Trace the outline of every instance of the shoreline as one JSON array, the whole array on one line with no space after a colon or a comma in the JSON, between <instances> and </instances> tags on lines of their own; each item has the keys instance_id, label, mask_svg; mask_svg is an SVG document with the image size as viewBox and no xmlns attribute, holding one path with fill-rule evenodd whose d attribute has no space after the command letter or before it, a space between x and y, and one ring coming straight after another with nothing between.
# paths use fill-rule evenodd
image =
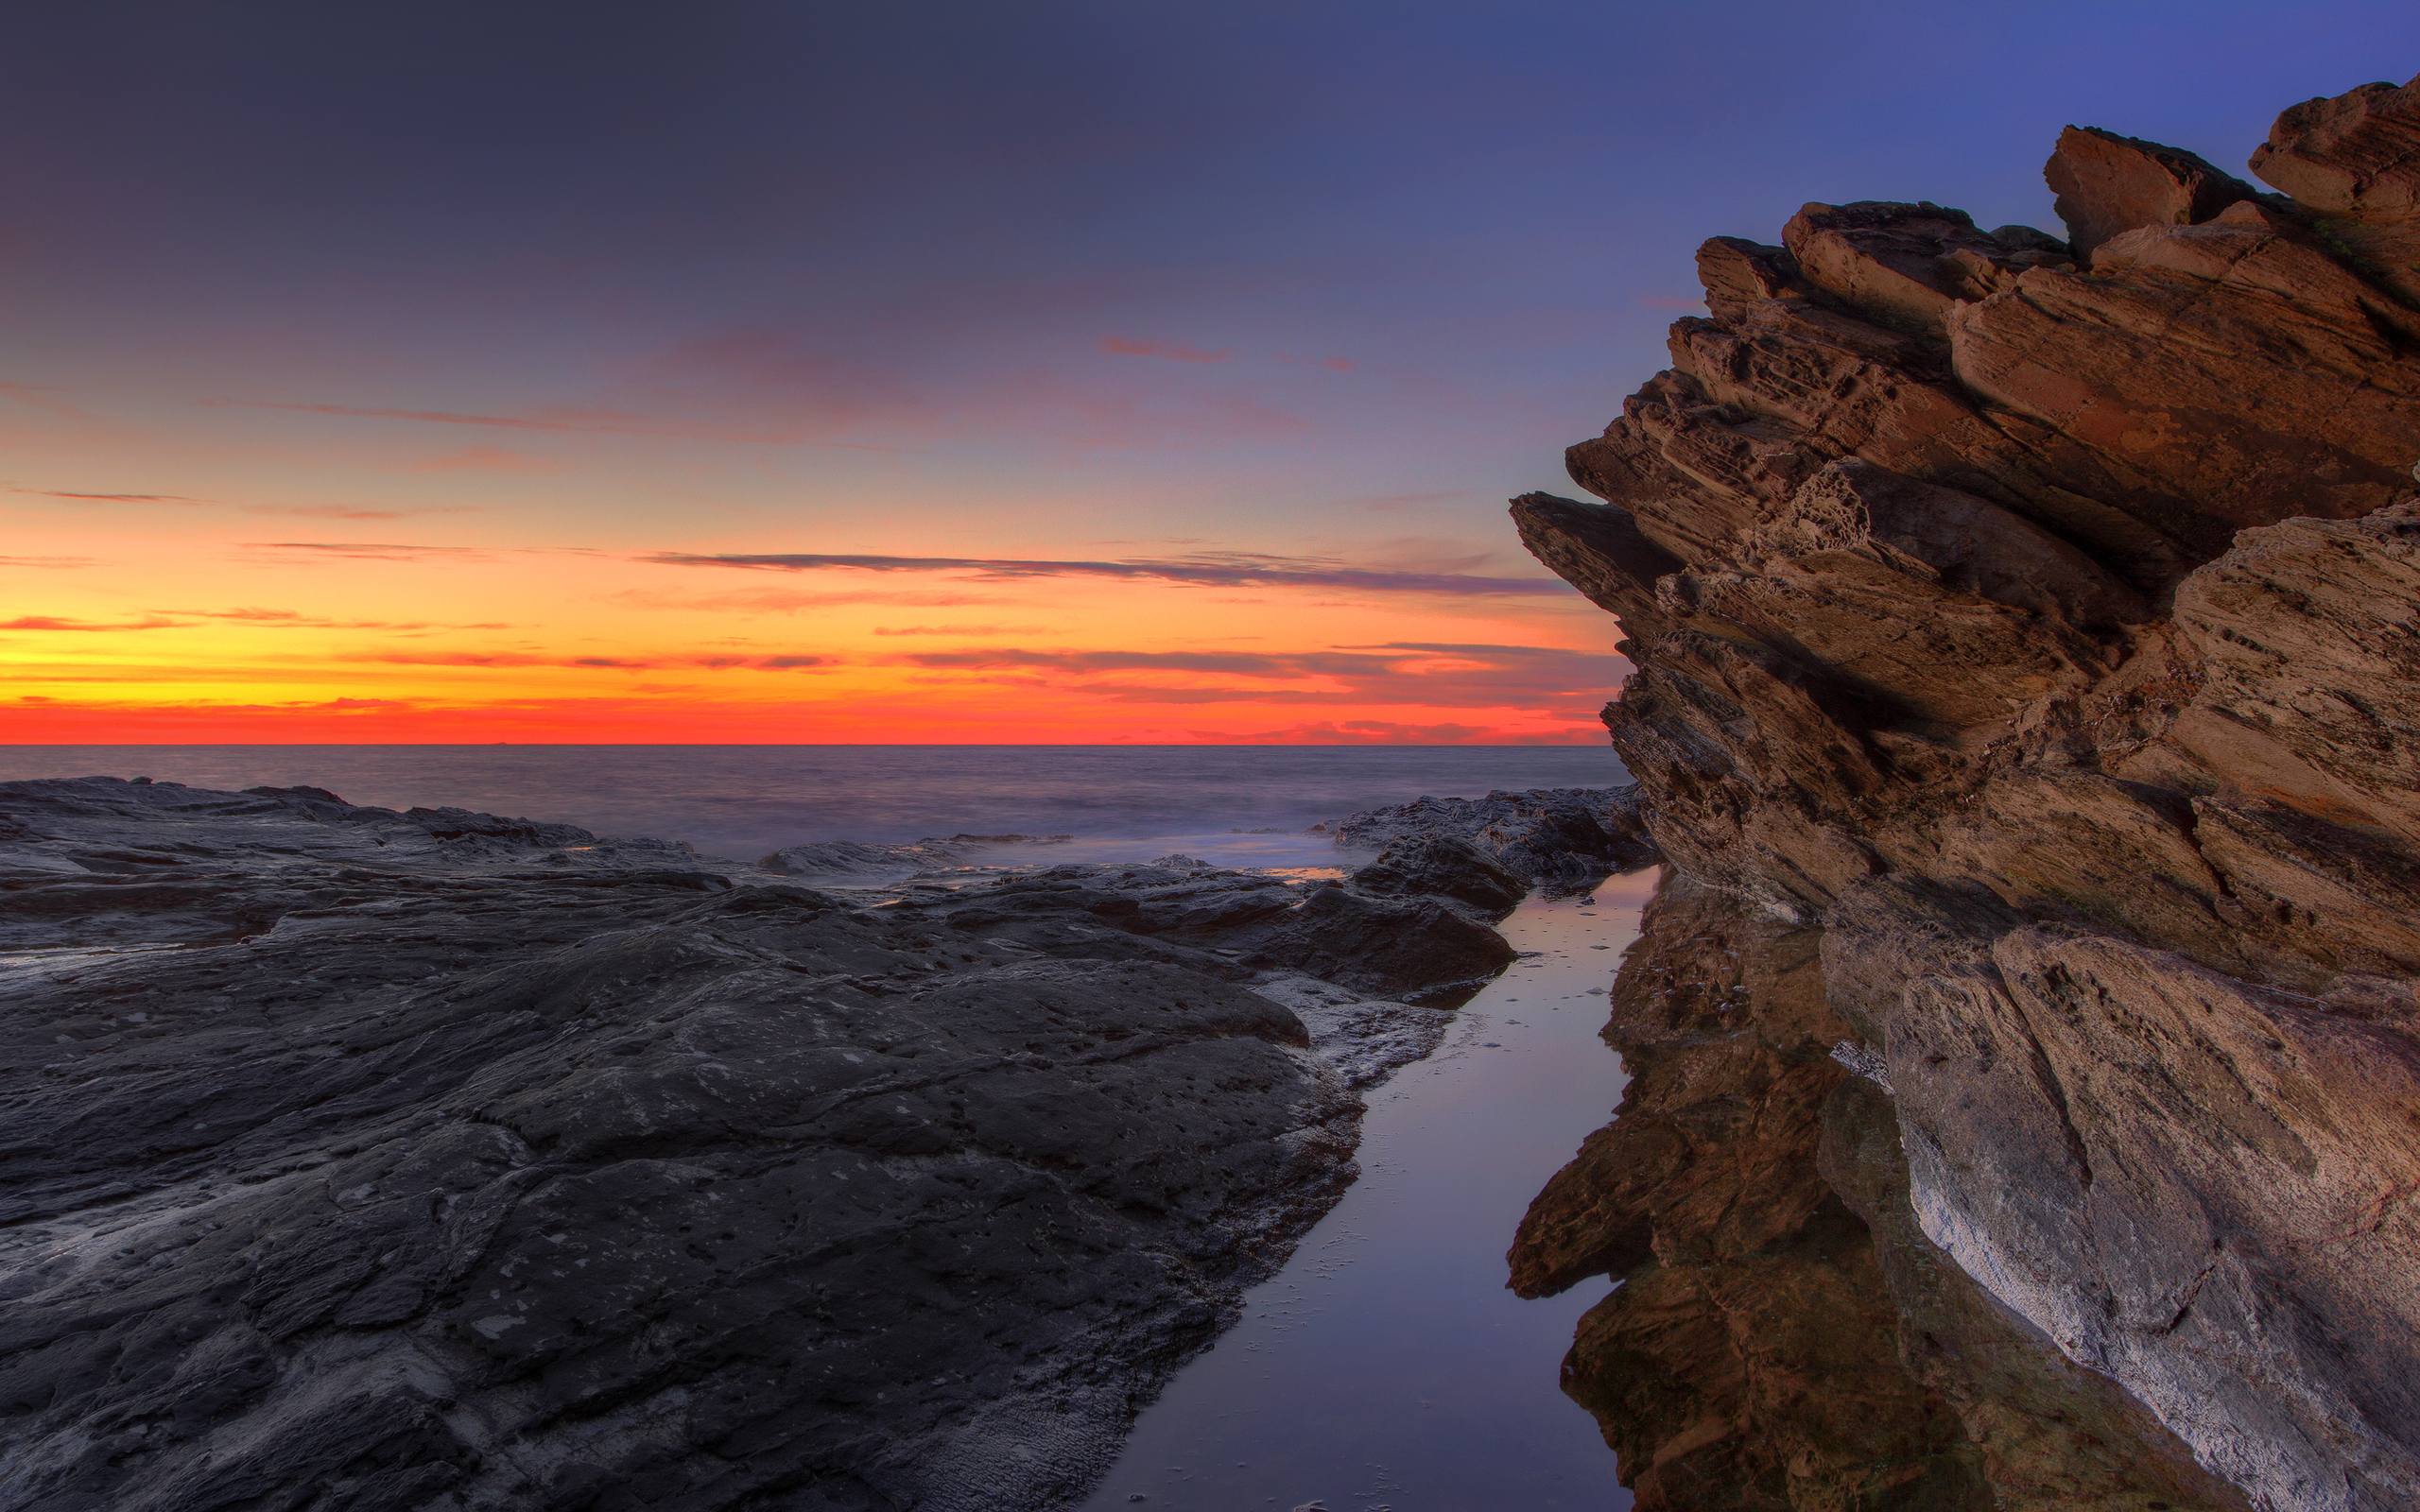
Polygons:
<instances>
[{"instance_id":1,"label":"shoreline","mask_svg":"<svg viewBox=\"0 0 2420 1512\"><path fill-rule=\"evenodd\" d=\"M650 1505L715 1508L803 1476L929 1507L1048 1507L1107 1462L1135 1404L1204 1343L1353 1180L1364 1091L1433 1048L1458 1005L1512 957L1491 925L1528 887L1454 836L1402 839L1342 882L1225 871L1195 862L1042 866L945 885L825 891L666 845L452 810L365 810L315 788L237 793L90 779L0 784L0 865L16 1012L0 1255L17 1297L14 1348L48 1405L16 1414L0 1491L32 1499L78 1486L197 1507L247 1478L308 1473L403 1505L441 1489L466 1506L586 1505L596 1465L650 1487ZM84 1360L164 1349L166 1371L142 1381L94 1380ZM742 1433L777 1442L736 1485L712 1446ZM1002 1468L1001 1450L1046 1426L1051 1452ZM157 1432L164 1392L204 1406ZM44 956L44 941L115 954Z\"/></svg>"},{"instance_id":2,"label":"shoreline","mask_svg":"<svg viewBox=\"0 0 2420 1512\"><path fill-rule=\"evenodd\" d=\"M1588 900L1530 895L1504 922L1523 958L1458 1012L1442 1047L1374 1090L1357 1157L1365 1173L1309 1231L1279 1271L1246 1294L1243 1318L1185 1365L1138 1419L1115 1468L1075 1512L1139 1505L1186 1512L1273 1505L1519 1506L1540 1512L1616 1512L1629 1503L1595 1423L1561 1390L1557 1367L1580 1318L1610 1283L1535 1302L1506 1290L1504 1252L1530 1197L1612 1109L1625 1080L1621 1058L1600 1037L1607 988L1656 876L1652 870L1609 879Z\"/></svg>"}]
</instances>

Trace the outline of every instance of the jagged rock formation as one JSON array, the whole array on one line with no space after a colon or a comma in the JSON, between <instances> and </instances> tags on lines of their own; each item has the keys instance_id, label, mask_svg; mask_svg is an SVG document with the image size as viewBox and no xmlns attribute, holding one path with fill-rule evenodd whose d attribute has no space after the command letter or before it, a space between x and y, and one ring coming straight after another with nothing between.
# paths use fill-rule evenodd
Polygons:
<instances>
[{"instance_id":1,"label":"jagged rock formation","mask_svg":"<svg viewBox=\"0 0 2420 1512\"><path fill-rule=\"evenodd\" d=\"M1923 1233L2066 1354L2137 1396L2212 1469L2266 1508L2360 1509L2420 1505L2420 85L2375 85L2287 111L2252 167L2286 195L2264 193L2182 151L2071 129L2048 168L2071 236L1985 230L1936 204L1808 205L1772 247L1718 238L1699 254L1709 316L1675 323L1673 359L1568 465L1601 505L1530 494L1513 511L1530 550L1622 621L1636 671L1606 718L1663 852L1690 876L1820 925L1826 998L1883 1064Z\"/></svg>"},{"instance_id":2,"label":"jagged rock formation","mask_svg":"<svg viewBox=\"0 0 2420 1512\"><path fill-rule=\"evenodd\" d=\"M847 896L664 845L455 811L357 808L315 788L233 794L97 779L0 785L0 1505L50 1512L313 1509L1029 1508L1064 1501L1104 1468L1136 1402L1213 1331L1351 1178L1361 1086L1433 1045L1448 1015L1399 999L1462 995L1512 953L1460 904L1399 888L1381 894L1176 865L1071 868Z\"/></svg>"}]
</instances>

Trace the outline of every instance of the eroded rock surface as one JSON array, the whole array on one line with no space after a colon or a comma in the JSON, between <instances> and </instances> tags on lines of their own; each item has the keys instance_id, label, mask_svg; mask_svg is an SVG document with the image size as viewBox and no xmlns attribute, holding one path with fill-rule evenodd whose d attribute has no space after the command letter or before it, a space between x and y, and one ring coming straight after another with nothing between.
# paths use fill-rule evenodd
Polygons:
<instances>
[{"instance_id":1,"label":"eroded rock surface","mask_svg":"<svg viewBox=\"0 0 2420 1512\"><path fill-rule=\"evenodd\" d=\"M1527 495L1512 512L1533 553L1622 621L1635 671L1606 718L1661 851L1688 876L1823 930L1824 995L1887 1081L1923 1234L2077 1364L2113 1378L2258 1506L2304 1510L2420 1505L2420 770L2411 755L2420 723L2420 296L2419 85L2376 85L2288 110L2251 167L2282 194L2258 191L2186 152L2100 131L2067 132L2048 170L2071 234L1991 230L1933 203L1808 206L1772 247L1719 238L1699 255L1710 314L1672 327L1673 362L1568 462L1601 504Z\"/></svg>"},{"instance_id":2,"label":"eroded rock surface","mask_svg":"<svg viewBox=\"0 0 2420 1512\"><path fill-rule=\"evenodd\" d=\"M1402 998L1453 999L1511 954L1458 902L1167 866L1072 868L849 897L666 846L454 811L368 810L310 788L233 794L99 780L0 784L0 1505L50 1512L198 1512L204 1508L1018 1508L1053 1503L1099 1471L1140 1397L1212 1332L1350 1177L1362 1085L1432 1044L1447 1016Z\"/></svg>"}]
</instances>

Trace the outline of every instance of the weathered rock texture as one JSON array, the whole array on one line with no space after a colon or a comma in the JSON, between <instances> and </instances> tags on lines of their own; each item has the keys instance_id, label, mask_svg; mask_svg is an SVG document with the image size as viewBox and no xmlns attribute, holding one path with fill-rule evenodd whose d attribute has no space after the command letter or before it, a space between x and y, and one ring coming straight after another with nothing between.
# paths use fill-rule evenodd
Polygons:
<instances>
[{"instance_id":1,"label":"weathered rock texture","mask_svg":"<svg viewBox=\"0 0 2420 1512\"><path fill-rule=\"evenodd\" d=\"M1401 997L1452 998L1508 961L1511 949L1454 902L1170 866L1073 868L848 898L670 847L453 811L360 809L313 788L233 794L91 779L0 786L0 1505L27 1512L200 1512L204 1509L1015 1509L1063 1500L1100 1470L1137 1401L1217 1325L1351 1177L1361 1084L1433 1044L1446 1015Z\"/></svg>"},{"instance_id":2,"label":"weathered rock texture","mask_svg":"<svg viewBox=\"0 0 2420 1512\"><path fill-rule=\"evenodd\" d=\"M1848 1030L1823 992L1819 930L1781 923L1740 898L1668 877L1616 982L1607 1035L1632 1076L1618 1113L1534 1201L1511 1254L1514 1289L1534 1297L1608 1272L1625 1283L1584 1316L1564 1366L1565 1391L1597 1415L1642 1508L1677 1512L1810 1508L2034 1512L2219 1512L2241 1502L2197 1469L2137 1402L2051 1351L1916 1233L1888 1099L1846 1072L1831 1054Z\"/></svg>"},{"instance_id":3,"label":"weathered rock texture","mask_svg":"<svg viewBox=\"0 0 2420 1512\"><path fill-rule=\"evenodd\" d=\"M2075 1362L2113 1378L2261 1507L2337 1510L2420 1505L2420 85L2378 85L2287 111L2252 167L2285 195L2259 192L2187 153L2100 132L2069 130L2048 169L2071 237L1986 230L1936 204L1808 205L1772 247L1718 238L1699 254L1710 316L1673 326L1672 359L1600 437L1570 449L1570 472L1603 504L1527 495L1513 512L1534 554L1622 620L1636 670L1606 718L1663 852L1689 876L1823 926L1825 997L1882 1065L1924 1233Z\"/></svg>"}]
</instances>

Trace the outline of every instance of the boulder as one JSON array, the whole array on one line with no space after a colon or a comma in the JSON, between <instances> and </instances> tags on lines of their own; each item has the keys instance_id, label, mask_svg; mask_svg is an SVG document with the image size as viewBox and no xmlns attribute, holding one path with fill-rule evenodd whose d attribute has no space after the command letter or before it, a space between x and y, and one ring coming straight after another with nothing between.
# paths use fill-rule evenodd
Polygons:
<instances>
[{"instance_id":1,"label":"boulder","mask_svg":"<svg viewBox=\"0 0 2420 1512\"><path fill-rule=\"evenodd\" d=\"M2069 126L2062 134L2043 174L2055 197L2054 210L2068 228L2075 256L2089 263L2096 249L2121 232L2146 227L2188 226L2211 219L2230 205L2257 196L2258 191L2191 153L2095 129Z\"/></svg>"}]
</instances>

